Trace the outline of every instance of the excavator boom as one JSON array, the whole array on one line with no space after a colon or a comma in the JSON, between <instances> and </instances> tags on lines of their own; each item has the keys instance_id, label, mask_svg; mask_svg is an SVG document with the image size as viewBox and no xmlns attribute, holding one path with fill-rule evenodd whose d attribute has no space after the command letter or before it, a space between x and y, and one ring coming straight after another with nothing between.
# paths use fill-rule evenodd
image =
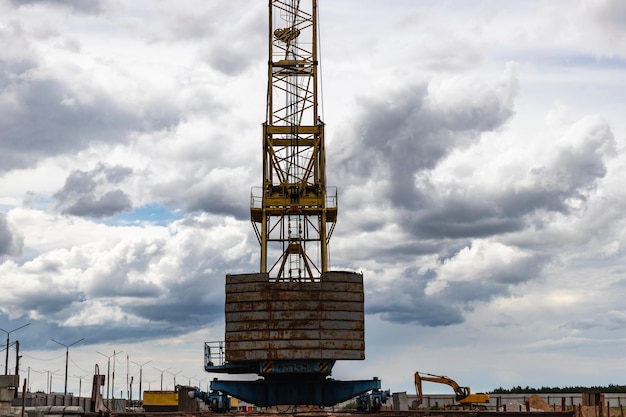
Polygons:
<instances>
[{"instance_id":1,"label":"excavator boom","mask_svg":"<svg viewBox=\"0 0 626 417\"><path fill-rule=\"evenodd\" d=\"M423 402L422 381L425 381L444 384L452 387L455 393L455 400L462 404L488 403L490 402L490 398L489 394L482 393L472 394L470 388L461 386L454 380L448 377L426 373L421 374L416 371L414 377L417 395L417 401L419 405Z\"/></svg>"}]
</instances>

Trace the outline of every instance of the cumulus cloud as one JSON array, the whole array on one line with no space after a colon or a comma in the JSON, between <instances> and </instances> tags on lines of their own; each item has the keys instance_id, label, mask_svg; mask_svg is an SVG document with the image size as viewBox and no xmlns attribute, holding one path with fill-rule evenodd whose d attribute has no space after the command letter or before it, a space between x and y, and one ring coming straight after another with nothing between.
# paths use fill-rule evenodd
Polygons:
<instances>
[{"instance_id":1,"label":"cumulus cloud","mask_svg":"<svg viewBox=\"0 0 626 417\"><path fill-rule=\"evenodd\" d=\"M38 37L61 36L57 27L50 23L43 29L35 25L28 25L17 19L12 24L0 29L0 40L11 47L0 52L0 111L4 116L0 121L0 173L34 166L43 159L87 149L95 144L113 145L128 143L130 133L156 131L176 125L180 119L180 109L175 109L169 100L164 100L156 86L133 80L113 62L101 63L77 54L81 51L77 47L67 48L67 44L75 41L71 38L63 38L43 49L51 49L54 59L41 51ZM119 91L125 91L125 96L121 99Z\"/></svg>"},{"instance_id":2,"label":"cumulus cloud","mask_svg":"<svg viewBox=\"0 0 626 417\"><path fill-rule=\"evenodd\" d=\"M499 128L512 116L514 99L518 88L514 65L510 64L500 82L489 85L473 77L457 77L434 83L409 86L382 98L367 98L363 103L363 111L354 126L362 126L347 142L349 146L337 164L345 179L356 183L364 177L373 177L382 180L383 186L379 190L393 205L410 209L418 208L426 203L426 190L416 186L416 177L433 168L455 148L468 146L479 138L481 133Z\"/></svg>"},{"instance_id":3,"label":"cumulus cloud","mask_svg":"<svg viewBox=\"0 0 626 417\"><path fill-rule=\"evenodd\" d=\"M530 346L575 344L577 340L607 340L623 330L624 242L623 150L624 126L621 105L623 34L617 26L623 7L613 0L582 0L579 17L559 4L531 11L524 2L429 7L405 0L381 7L351 0L320 9L324 70L324 104L329 184L339 186L339 220L331 241L330 267L365 271L369 359L388 365L388 340L398 340L394 350L414 352L424 330L434 342L420 353L438 355L461 338L473 341L477 354L464 349L463 366L472 366L497 350L505 353L493 363L507 363L520 334ZM149 340L150 357L172 340L188 346L223 329L224 274L258 271L259 248L249 220L250 187L261 186L261 124L265 111L267 10L261 3L249 8L248 1L160 3L140 1L0 0L5 24L0 26L0 159L0 263L0 328L14 328L32 320L31 332L23 332L25 346L48 349L40 334L68 341L86 337L90 344ZM545 112L556 102L568 111L552 112L544 126ZM406 374L398 379L397 391L405 390ZM458 357L457 351L446 350L446 357ZM379 30L366 31L372 21Z\"/></svg>"},{"instance_id":4,"label":"cumulus cloud","mask_svg":"<svg viewBox=\"0 0 626 417\"><path fill-rule=\"evenodd\" d=\"M18 232L8 221L6 213L0 212L0 259L5 255L16 257L21 255L23 247L23 237Z\"/></svg>"},{"instance_id":5,"label":"cumulus cloud","mask_svg":"<svg viewBox=\"0 0 626 417\"><path fill-rule=\"evenodd\" d=\"M11 3L17 6L26 6L42 4L43 5L66 7L79 12L91 14L98 13L103 10L103 0L11 0Z\"/></svg>"},{"instance_id":6,"label":"cumulus cloud","mask_svg":"<svg viewBox=\"0 0 626 417\"><path fill-rule=\"evenodd\" d=\"M514 104L519 88L514 64L509 64L499 81L490 85L472 78L457 77L419 86L383 100L370 99L360 120L364 127L342 151L340 183L346 178L350 184L343 201L362 206L354 218L349 220L352 233L367 235L368 239L358 239L358 250L344 252L351 254L353 262L364 262L385 269L399 259L412 259L420 267L406 269L397 276L387 276L369 296L369 311L388 321L410 322L426 326L442 326L461 323L476 304L511 295L516 287L542 278L543 269L558 254L558 250L535 252L520 241L505 243L503 239L521 233L531 233L551 228L550 215L580 216L599 183L607 175L607 163L616 153L616 142L610 127L601 117L587 116L573 123L551 142L542 143L542 151L531 155L520 153L525 168L511 170L510 165L521 166L513 152L509 164L484 158L479 152L491 153L506 124L514 114ZM463 154L475 155L486 161L497 181L479 182L480 176L465 176L463 169L445 168L445 176L439 171L444 162L449 165ZM391 233L404 236L402 243L382 237ZM362 183L378 197L363 196L362 187ZM439 320L430 313L434 308L443 312ZM484 167L474 167L470 172L474 174ZM439 258L434 264L429 255Z\"/></svg>"},{"instance_id":7,"label":"cumulus cloud","mask_svg":"<svg viewBox=\"0 0 626 417\"><path fill-rule=\"evenodd\" d=\"M119 339L133 334L137 337L151 337L156 330L172 336L200 328L219 319L223 310L223 286L226 273L253 269L254 256L247 244L247 232L241 232L249 227L221 217L203 214L177 221L167 227L123 228L100 225L98 232L84 228L89 224L86 220L59 219L71 244L71 248L41 251L23 264L8 262L0 263L0 281L5 289L0 313L41 320L58 329L78 327L91 338L100 339L97 334L104 328L115 328L119 330ZM13 214L17 221L30 223L28 227L37 230L39 221L47 221L31 210L23 209ZM86 234L96 233L100 238L84 239Z\"/></svg>"},{"instance_id":8,"label":"cumulus cloud","mask_svg":"<svg viewBox=\"0 0 626 417\"><path fill-rule=\"evenodd\" d=\"M578 211L606 173L608 160L615 155L616 146L613 134L606 121L594 116L588 116L574 123L552 147L550 152L538 157L537 165L530 165L526 175L501 184L498 189L474 187L474 191L468 194L465 188L458 189L451 184L434 186L427 180L417 184L428 188L430 202L419 210L401 212L406 224L410 224L416 235L426 238L439 238L483 237L523 230L528 227L534 227L533 215L539 212L553 212L568 214Z\"/></svg>"},{"instance_id":9,"label":"cumulus cloud","mask_svg":"<svg viewBox=\"0 0 626 417\"><path fill-rule=\"evenodd\" d=\"M0 129L5 132L0 139L0 172L20 168L31 167L42 158L79 151L95 143L113 144L126 142L131 132L163 128L175 122L177 116L158 111L152 115L134 113L118 103L105 92L97 92L91 100L83 101L72 94L72 86L56 79L33 77L29 72L23 72L4 82L0 96L0 110L5 116L0 121ZM0 67L9 65L0 62Z\"/></svg>"},{"instance_id":10,"label":"cumulus cloud","mask_svg":"<svg viewBox=\"0 0 626 417\"><path fill-rule=\"evenodd\" d=\"M424 326L444 326L462 323L464 319L460 306L447 303L445 299L436 294L428 297L425 293L426 288L437 274L431 270L421 271L416 268L409 268L401 276L394 280L390 284L378 289L374 289L366 294L367 300L367 314L379 314L384 320L402 323L412 323Z\"/></svg>"},{"instance_id":11,"label":"cumulus cloud","mask_svg":"<svg viewBox=\"0 0 626 417\"><path fill-rule=\"evenodd\" d=\"M241 180L250 178L249 173L245 170L239 168L237 169L218 169L214 170L197 184L193 184L185 193L185 197L188 202L188 209L192 211L201 210L211 213L227 215L232 215L241 220L247 220L249 217L249 206L243 203L244 194L240 190L247 190L241 187L236 188L232 185L243 185Z\"/></svg>"},{"instance_id":12,"label":"cumulus cloud","mask_svg":"<svg viewBox=\"0 0 626 417\"><path fill-rule=\"evenodd\" d=\"M400 275L380 284L368 294L368 312L380 314L381 318L388 321L403 323L412 323L427 327L445 326L463 323L467 312L471 311L477 302L487 302L497 297L510 295L515 286L538 278L547 260L546 256L522 250L518 248L484 240L476 240L471 245L463 248L448 258L440 258L435 264L409 268Z\"/></svg>"},{"instance_id":13,"label":"cumulus cloud","mask_svg":"<svg viewBox=\"0 0 626 417\"><path fill-rule=\"evenodd\" d=\"M580 3L580 13L582 22L588 22L594 26L596 33L602 34L604 39L618 44L623 48L626 44L626 38L623 28L623 23L626 18L626 4L619 0L585 0ZM626 56L626 50L621 49L621 57Z\"/></svg>"},{"instance_id":14,"label":"cumulus cloud","mask_svg":"<svg viewBox=\"0 0 626 417\"><path fill-rule=\"evenodd\" d=\"M120 212L127 211L132 208L132 203L128 195L122 189L109 189L113 186L116 186L133 173L129 168L119 166L109 167L101 164L91 171L74 170L68 177L62 189L58 190L53 196L58 201L57 208L61 213L66 214L99 218L108 217Z\"/></svg>"}]
</instances>

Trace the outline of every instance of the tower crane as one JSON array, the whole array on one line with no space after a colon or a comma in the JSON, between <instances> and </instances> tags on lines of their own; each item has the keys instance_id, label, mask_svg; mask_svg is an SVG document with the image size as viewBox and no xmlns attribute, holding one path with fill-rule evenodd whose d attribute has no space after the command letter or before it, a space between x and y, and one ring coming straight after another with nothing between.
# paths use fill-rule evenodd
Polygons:
<instances>
[{"instance_id":1,"label":"tower crane","mask_svg":"<svg viewBox=\"0 0 626 417\"><path fill-rule=\"evenodd\" d=\"M355 272L329 270L328 243L337 221L337 190L326 186L326 160L324 142L324 125L319 113L317 0L269 0L269 50L266 119L262 127L263 162L261 186L252 188L250 203L251 221L260 245L260 272L245 274L227 274L225 289L225 341L205 342L205 370L212 373L256 374L261 378L254 380L212 380L209 393L194 392L216 411L228 410L230 396L260 406L287 405L329 406L357 397L357 409L378 411L387 400L389 391L381 391L381 381L375 377L369 380L341 381L330 378L336 360L361 360L365 359L363 275Z\"/></svg>"}]
</instances>

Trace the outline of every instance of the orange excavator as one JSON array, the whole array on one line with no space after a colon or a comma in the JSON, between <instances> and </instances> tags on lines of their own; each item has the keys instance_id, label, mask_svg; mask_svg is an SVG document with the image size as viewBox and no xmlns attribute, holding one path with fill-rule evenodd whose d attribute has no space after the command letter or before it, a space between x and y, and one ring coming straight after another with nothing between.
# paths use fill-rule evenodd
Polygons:
<instances>
[{"instance_id":1,"label":"orange excavator","mask_svg":"<svg viewBox=\"0 0 626 417\"><path fill-rule=\"evenodd\" d=\"M472 394L470 388L471 387L465 387L459 386L459 384L451 378L444 376L435 375L427 373L420 374L419 372L415 372L415 383L417 394L417 399L418 405L422 403L423 398L422 391L422 381L434 382L448 385L452 387L455 393L455 400L461 404L471 404L488 403L490 402L490 398L489 394L481 393Z\"/></svg>"}]
</instances>

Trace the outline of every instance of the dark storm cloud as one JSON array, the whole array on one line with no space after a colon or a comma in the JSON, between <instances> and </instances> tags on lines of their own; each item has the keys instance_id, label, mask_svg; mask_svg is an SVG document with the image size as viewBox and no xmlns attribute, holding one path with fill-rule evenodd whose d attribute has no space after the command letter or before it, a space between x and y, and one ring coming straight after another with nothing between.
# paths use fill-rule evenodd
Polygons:
<instances>
[{"instance_id":1,"label":"dark storm cloud","mask_svg":"<svg viewBox=\"0 0 626 417\"><path fill-rule=\"evenodd\" d=\"M141 319L147 323L155 324L156 328L166 324L172 327L167 334L180 334L201 328L223 319L225 271L237 270L246 260L238 259L226 260L220 250L206 244L207 240L219 241L225 237L212 235L220 232L219 228L214 231L215 223L189 220L181 222L178 237L173 237L181 240L169 247L166 239L142 239L121 244L101 258L98 266L89 270L93 275L87 287L85 294L88 300L102 300L106 303L127 298L127 302L113 302L124 314ZM160 276L158 280L145 280L141 277Z\"/></svg>"},{"instance_id":2,"label":"dark storm cloud","mask_svg":"<svg viewBox=\"0 0 626 417\"><path fill-rule=\"evenodd\" d=\"M80 291L75 289L54 287L55 286L47 286L45 291L33 290L24 291L20 294L24 297L20 300L20 309L28 311L32 313L36 316L45 317L52 316L73 310L72 304L78 302L84 298L84 294ZM45 273L41 280L45 282Z\"/></svg>"},{"instance_id":3,"label":"dark storm cloud","mask_svg":"<svg viewBox=\"0 0 626 417\"><path fill-rule=\"evenodd\" d=\"M98 198L91 196L81 196L71 205L62 210L62 213L83 217L93 217L98 218L111 216L120 212L127 211L132 208L132 203L126 193L120 190L115 190L107 192Z\"/></svg>"},{"instance_id":4,"label":"dark storm cloud","mask_svg":"<svg viewBox=\"0 0 626 417\"><path fill-rule=\"evenodd\" d=\"M250 214L249 207L241 203L240 199L235 200L232 195L228 195L228 190L216 187L199 194L190 196L187 209L192 211L200 210L209 213L228 215L233 216L240 220L248 219Z\"/></svg>"},{"instance_id":5,"label":"dark storm cloud","mask_svg":"<svg viewBox=\"0 0 626 417\"><path fill-rule=\"evenodd\" d=\"M379 314L382 319L390 322L411 323L429 327L455 325L465 321L465 314L472 309L473 303L489 301L496 297L510 295L517 285L537 278L550 257L540 254L520 258L516 260L493 264L486 270L477 269L464 279L447 282L443 288L433 293L427 293L427 286L438 280L438 272L432 269L422 273L415 268L409 268L399 277L385 283L385 291L371 291L366 295L367 305L366 312L372 314Z\"/></svg>"},{"instance_id":6,"label":"dark storm cloud","mask_svg":"<svg viewBox=\"0 0 626 417\"><path fill-rule=\"evenodd\" d=\"M110 187L118 184L133 173L129 168L119 166L111 167L100 164L96 169L87 172L78 170L72 172L68 177L62 189L56 192L53 197L58 200L57 208L61 213L66 214L99 218L112 216L118 213L132 209L132 202L126 193L120 189L109 190Z\"/></svg>"},{"instance_id":7,"label":"dark storm cloud","mask_svg":"<svg viewBox=\"0 0 626 417\"><path fill-rule=\"evenodd\" d=\"M402 242L398 242L397 244L380 248L379 251L382 257L392 256L397 259L398 257L402 258L415 259L416 256L436 253L446 247L443 242L431 240L420 240L422 241Z\"/></svg>"},{"instance_id":8,"label":"dark storm cloud","mask_svg":"<svg viewBox=\"0 0 626 417\"><path fill-rule=\"evenodd\" d=\"M262 50L262 48L251 49L248 42L237 42L233 44L217 43L211 45L206 52L204 57L209 65L213 67L217 70L227 75L234 76L239 75L249 68L251 65L260 63L262 54L253 52ZM259 39L259 36L254 36L249 39ZM262 46L259 42L257 46Z\"/></svg>"},{"instance_id":9,"label":"dark storm cloud","mask_svg":"<svg viewBox=\"0 0 626 417\"><path fill-rule=\"evenodd\" d=\"M147 131L164 129L178 122L178 114L171 106L160 103L144 103L142 111L121 107L106 91L90 91L90 100L81 100L80 93L73 91L74 86L52 78L33 77L30 72L33 68L34 63L0 61L0 73L10 73L4 77L0 76L0 112L3 116L0 120L0 129L3 133L0 137L0 172L34 166L40 159L66 153L80 151L95 143L104 143L112 144L127 142L129 133L135 131Z\"/></svg>"},{"instance_id":10,"label":"dark storm cloud","mask_svg":"<svg viewBox=\"0 0 626 417\"><path fill-rule=\"evenodd\" d=\"M433 270L421 273L414 268L410 268L405 271L403 275L390 283L385 291L375 291L366 293L366 314L380 314L381 318L390 322L411 323L429 327L452 325L464 322L462 310L456 305L451 304L441 295L425 296L425 290L428 283L436 278L436 274Z\"/></svg>"},{"instance_id":11,"label":"dark storm cloud","mask_svg":"<svg viewBox=\"0 0 626 417\"><path fill-rule=\"evenodd\" d=\"M151 292L135 296L135 301L124 305L122 309L133 315L151 322L165 322L180 329L175 333L179 334L204 327L209 323L218 322L223 316L223 287L225 279L219 265L221 261L212 256L199 261L196 255L191 247L180 262L183 267L181 273L187 276L169 280L166 286L156 286L152 284L146 287ZM121 290L107 296L124 296L124 289L129 286L131 268L127 265L121 265L117 271L126 274L116 279ZM161 261L160 256L152 256L150 262L155 263ZM100 281L103 285L111 281L109 277L101 277ZM103 287L101 284L99 296L103 295L101 291ZM219 272L211 272L215 267ZM188 264L184 262L194 262Z\"/></svg>"},{"instance_id":12,"label":"dark storm cloud","mask_svg":"<svg viewBox=\"0 0 626 417\"><path fill-rule=\"evenodd\" d=\"M207 240L220 242L222 231L202 231L195 228L212 227L197 221L194 227L181 226L180 235L171 237L179 241L171 246L168 239L129 239L119 243L109 251L90 259L90 251L73 250L70 258L49 257L31 262L22 280L23 286L7 294L0 310L0 324L8 312L26 317L46 317L36 322L45 333L68 339L77 331L90 344L105 341L109 343L128 340L138 341L154 338L155 332L163 336L175 336L205 328L209 325L223 321L225 271L237 270L245 262L240 259L226 261L220 250L206 244ZM31 339L31 349L43 346L42 337L37 340ZM76 285L67 285L71 279L64 274L74 275ZM221 236L210 236L218 232Z\"/></svg>"},{"instance_id":13,"label":"dark storm cloud","mask_svg":"<svg viewBox=\"0 0 626 417\"><path fill-rule=\"evenodd\" d=\"M502 213L499 208L490 201L449 198L416 213L406 212L402 215L413 227L411 231L422 238L452 238L485 237L524 229L525 223L519 218L509 217Z\"/></svg>"},{"instance_id":14,"label":"dark storm cloud","mask_svg":"<svg viewBox=\"0 0 626 417\"><path fill-rule=\"evenodd\" d=\"M128 311L147 320L159 322L166 322L181 328L180 335L186 331L200 329L211 323L218 323L223 317L224 300L222 291L216 291L224 286L224 278L220 276L201 276L191 281L186 282L179 288L170 288L167 295L163 300L152 303L138 303L127 307ZM205 293L198 288L206 288L209 284L216 290ZM208 298L209 293L214 293Z\"/></svg>"},{"instance_id":15,"label":"dark storm cloud","mask_svg":"<svg viewBox=\"0 0 626 417\"><path fill-rule=\"evenodd\" d=\"M266 63L267 39L267 22L263 17L267 11L262 8L252 6L245 1L238 5L233 4L236 16L232 24L227 26L225 31L219 35L224 41L216 42L212 40L202 48L201 57L206 63L222 73L231 76L240 75L253 65L262 65ZM250 12L241 14L241 7ZM207 25L203 21L201 25Z\"/></svg>"},{"instance_id":16,"label":"dark storm cloud","mask_svg":"<svg viewBox=\"0 0 626 417\"><path fill-rule=\"evenodd\" d=\"M171 323L166 320L144 323L140 326L128 323L126 318L119 320L111 320L104 325L65 326L57 322L38 320L33 320L27 316L9 319L5 314L0 313L0 328L11 329L17 328L28 323L32 324L11 335L11 344L15 340L20 340L20 350L30 351L44 349L53 350L61 347L49 339L53 338L61 342L69 343L85 338L75 347L94 345L105 343L139 342L154 339L156 333L162 337L176 336L190 331L190 326L181 327L180 323ZM104 358L104 367L106 367L106 358ZM26 353L26 358L31 359ZM191 330L196 329L195 325ZM103 365L101 361L101 370Z\"/></svg>"},{"instance_id":17,"label":"dark storm cloud","mask_svg":"<svg viewBox=\"0 0 626 417\"><path fill-rule=\"evenodd\" d=\"M479 192L469 195L447 195L437 197L436 192L431 195L430 204L417 211L403 211L401 216L415 235L425 238L480 238L524 230L529 225L526 216L539 212L557 212L565 214L569 213L568 201L572 198L581 195L581 187L586 188L590 182L598 178L592 176L585 182L579 184L567 183L541 184L539 180L526 187L508 188L500 192ZM580 176L576 175L577 183Z\"/></svg>"},{"instance_id":18,"label":"dark storm cloud","mask_svg":"<svg viewBox=\"0 0 626 417\"><path fill-rule=\"evenodd\" d=\"M607 0L605 1L591 1L583 2L583 16L587 19L598 29L607 33L607 38L614 42L617 39L622 39L626 36L623 29L623 24L626 19L626 3L620 0Z\"/></svg>"},{"instance_id":19,"label":"dark storm cloud","mask_svg":"<svg viewBox=\"0 0 626 417\"><path fill-rule=\"evenodd\" d=\"M359 152L342 159L338 166L348 175L353 175L358 178L369 177L386 179L389 184L386 195L394 206L415 209L427 203L427 195L414 185L417 174L433 168L453 149L470 145L484 132L494 130L503 125L513 113L512 100L517 87L516 81L513 77L505 83L505 87L492 88L482 85L459 91L457 97L448 97L449 93L444 91L441 98L434 94L427 84L412 86L383 98L368 99L362 103L363 109L355 126L362 126L352 149Z\"/></svg>"},{"instance_id":20,"label":"dark storm cloud","mask_svg":"<svg viewBox=\"0 0 626 417\"><path fill-rule=\"evenodd\" d=\"M6 117L0 118L0 130L5 132L0 139L0 166L3 171L32 166L41 158L84 149L92 143L104 140L112 142L124 142L127 134L132 129L133 116L119 109L107 97L99 97L93 103L73 104L68 99L69 87L55 80L29 80L26 76L23 80L10 82L2 86L2 95L8 98L0 102L0 110Z\"/></svg>"},{"instance_id":21,"label":"dark storm cloud","mask_svg":"<svg viewBox=\"0 0 626 417\"><path fill-rule=\"evenodd\" d=\"M146 320L150 323L165 323L172 328L168 334L182 334L204 328L213 323L219 323L223 318L224 299L223 294L224 277L220 275L197 274L190 278L164 289L161 297L147 298L124 306L124 311Z\"/></svg>"},{"instance_id":22,"label":"dark storm cloud","mask_svg":"<svg viewBox=\"0 0 626 417\"><path fill-rule=\"evenodd\" d=\"M595 188L598 180L603 178L607 172L605 159L611 157L615 150L614 136L607 122L597 117L586 117L574 125L564 138L565 144L552 150L554 154L548 165L532 168L529 177L530 181L525 185L504 187L504 190L484 191L455 196L441 190L431 190L430 206L416 211L403 211L402 217L406 224L410 224L414 233L425 238L447 238L486 237L523 230L530 226L528 216L532 214L554 212L568 215L572 212L571 201L586 202L588 196Z\"/></svg>"},{"instance_id":23,"label":"dark storm cloud","mask_svg":"<svg viewBox=\"0 0 626 417\"><path fill-rule=\"evenodd\" d=\"M97 14L103 10L103 0L11 0L11 3L15 6L25 6L37 4L66 7L79 12L90 14Z\"/></svg>"},{"instance_id":24,"label":"dark storm cloud","mask_svg":"<svg viewBox=\"0 0 626 417\"><path fill-rule=\"evenodd\" d=\"M431 181L431 171L453 151L472 144L485 132L497 130L513 115L511 98L516 90L516 82L493 88L479 88L474 91L477 97L466 101L461 85L461 93L438 97L431 87L422 85L385 98L369 99L356 125L362 126L359 137L353 139L339 165L341 174L356 187L365 179L374 184L389 184L378 189L382 193L377 203L388 211L384 219L392 219L417 242L440 242L429 249L441 256L438 266L425 272L409 269L400 277L385 281L385 290L368 292L368 313L379 314L384 320L428 326L444 326L463 322L465 314L478 302L487 302L499 296L509 296L523 283L540 278L544 267L555 254L527 252L491 242L472 247L475 240L544 227L539 219L550 213L570 215L584 205L599 181L607 172L606 161L615 151L615 141L608 123L598 117L586 117L573 124L558 141L548 144L545 152L523 177L512 179L510 184L489 185L469 184L473 192L468 192L461 186ZM407 254L381 251L376 246L376 259L392 264ZM419 258L430 246L418 244L414 256ZM366 258L368 253L361 253L358 259ZM461 241L470 243L459 247Z\"/></svg>"},{"instance_id":25,"label":"dark storm cloud","mask_svg":"<svg viewBox=\"0 0 626 417\"><path fill-rule=\"evenodd\" d=\"M9 224L6 213L0 213L0 257L4 255L15 256L20 256L23 248L23 239L13 227Z\"/></svg>"},{"instance_id":26,"label":"dark storm cloud","mask_svg":"<svg viewBox=\"0 0 626 417\"><path fill-rule=\"evenodd\" d=\"M505 76L505 81L493 86L480 85L469 87L458 82L451 88L438 90L431 85L423 84L402 90L383 98L371 98L364 102L360 117L355 125L361 127L354 137L350 138L336 170L343 178L339 182L358 184L368 177L370 182L388 185L378 189L383 204L393 208L400 223L415 236L422 239L487 237L524 230L528 226L529 216L546 212L569 214L573 201L584 202L587 195L606 174L605 160L615 149L613 134L607 122L597 117L586 117L575 123L558 144L549 144L551 157L546 159L544 164L533 166L524 182L488 189L475 185L472 192L451 189L432 183L429 173L453 151L472 145L485 132L497 130L513 115L512 102L517 90L515 76L511 73ZM368 228L367 223L358 226Z\"/></svg>"}]
</instances>

